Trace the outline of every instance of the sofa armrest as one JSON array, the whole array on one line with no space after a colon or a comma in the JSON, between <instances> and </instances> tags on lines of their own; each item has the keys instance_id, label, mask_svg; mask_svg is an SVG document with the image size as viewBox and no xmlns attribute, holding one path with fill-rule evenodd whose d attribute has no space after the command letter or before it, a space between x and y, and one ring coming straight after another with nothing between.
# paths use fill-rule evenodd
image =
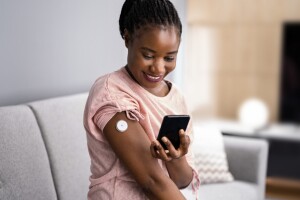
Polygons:
<instances>
[{"instance_id":1,"label":"sofa armrest","mask_svg":"<svg viewBox=\"0 0 300 200\"><path fill-rule=\"evenodd\" d=\"M253 183L258 185L259 191L261 195L264 195L265 189L266 176L268 155L268 145L267 141L260 139L249 138L245 138L233 136L224 136L225 151L226 151L228 162L230 172L231 172L236 180L245 181Z\"/></svg>"}]
</instances>

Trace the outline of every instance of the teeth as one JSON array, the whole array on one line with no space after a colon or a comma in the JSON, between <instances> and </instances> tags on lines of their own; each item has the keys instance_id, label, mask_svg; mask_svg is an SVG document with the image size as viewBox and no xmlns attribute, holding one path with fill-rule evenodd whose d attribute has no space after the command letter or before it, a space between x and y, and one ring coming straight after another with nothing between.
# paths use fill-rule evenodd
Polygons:
<instances>
[{"instance_id":1,"label":"teeth","mask_svg":"<svg viewBox=\"0 0 300 200\"><path fill-rule=\"evenodd\" d=\"M147 77L151 78L149 79L157 80L161 77L160 76L154 77L155 76L151 76L147 74Z\"/></svg>"}]
</instances>

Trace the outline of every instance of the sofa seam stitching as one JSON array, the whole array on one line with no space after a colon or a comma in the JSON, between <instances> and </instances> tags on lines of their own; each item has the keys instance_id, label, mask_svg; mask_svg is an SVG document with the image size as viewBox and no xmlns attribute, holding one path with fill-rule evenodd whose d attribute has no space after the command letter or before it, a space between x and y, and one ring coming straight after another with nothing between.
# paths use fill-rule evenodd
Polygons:
<instances>
[{"instance_id":1,"label":"sofa seam stitching","mask_svg":"<svg viewBox=\"0 0 300 200\"><path fill-rule=\"evenodd\" d=\"M40 122L37 116L37 112L35 110L32 106L33 105L27 104L25 104L29 107L33 114L35 119L36 119L37 124L40 131L40 134L42 138L44 145L47 156L47 157L49 164L51 175L54 186L55 194L56 194L56 198L57 200L59 199L58 196L57 185L54 178L54 172L53 167L50 161L49 149L48 148L45 141L46 141L43 133L43 130L42 130Z\"/></svg>"}]
</instances>

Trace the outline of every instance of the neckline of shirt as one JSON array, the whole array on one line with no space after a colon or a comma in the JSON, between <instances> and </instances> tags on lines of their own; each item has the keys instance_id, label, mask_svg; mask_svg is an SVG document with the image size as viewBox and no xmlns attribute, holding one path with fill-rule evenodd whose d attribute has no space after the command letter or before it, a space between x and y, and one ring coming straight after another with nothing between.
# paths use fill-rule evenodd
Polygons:
<instances>
[{"instance_id":1,"label":"neckline of shirt","mask_svg":"<svg viewBox=\"0 0 300 200\"><path fill-rule=\"evenodd\" d=\"M121 68L122 72L125 73L128 78L132 81L132 83L136 85L137 87L138 88L144 92L147 96L161 100L169 99L171 97L174 90L174 84L171 82L167 80L163 80L167 82L167 84L171 84L170 90L169 91L167 95L160 97L162 96L157 96L148 91L140 85L135 81L134 81L130 75L127 71L125 67L125 66Z\"/></svg>"}]
</instances>

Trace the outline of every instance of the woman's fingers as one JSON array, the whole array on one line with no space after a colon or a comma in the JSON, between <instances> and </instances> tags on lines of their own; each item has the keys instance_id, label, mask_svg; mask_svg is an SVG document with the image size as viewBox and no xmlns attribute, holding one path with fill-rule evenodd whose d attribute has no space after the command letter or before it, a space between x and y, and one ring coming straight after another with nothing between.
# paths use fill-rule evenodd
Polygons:
<instances>
[{"instance_id":1,"label":"woman's fingers","mask_svg":"<svg viewBox=\"0 0 300 200\"><path fill-rule=\"evenodd\" d=\"M186 154L187 154L190 143L190 139L188 135L186 135L184 130L182 128L179 132L180 141L180 145L178 149L177 150L172 146L174 145L169 145L170 148L168 148L169 150L169 155L174 159L180 158ZM169 143L171 143L170 140Z\"/></svg>"},{"instance_id":2,"label":"woman's fingers","mask_svg":"<svg viewBox=\"0 0 300 200\"><path fill-rule=\"evenodd\" d=\"M173 159L168 156L168 150L165 150L160 143L156 140L151 143L150 150L153 157L156 158L166 161L171 161L169 160Z\"/></svg>"},{"instance_id":3,"label":"woman's fingers","mask_svg":"<svg viewBox=\"0 0 300 200\"><path fill-rule=\"evenodd\" d=\"M180 142L180 147L179 149L183 152L181 153L185 155L188 151L188 150L190 143L190 137L186 134L185 133L183 129L182 128L179 132Z\"/></svg>"},{"instance_id":4,"label":"woman's fingers","mask_svg":"<svg viewBox=\"0 0 300 200\"><path fill-rule=\"evenodd\" d=\"M158 158L158 156L156 152L156 148L157 150L156 145L157 147L156 141L153 141L150 146L150 150L151 154L154 158Z\"/></svg>"},{"instance_id":5,"label":"woman's fingers","mask_svg":"<svg viewBox=\"0 0 300 200\"><path fill-rule=\"evenodd\" d=\"M175 148L171 142L171 141L168 140L168 138L164 137L163 136L162 140L165 144L168 150L168 154L167 155L172 159L176 159L180 157L181 157L180 152L180 151L175 149Z\"/></svg>"},{"instance_id":6,"label":"woman's fingers","mask_svg":"<svg viewBox=\"0 0 300 200\"><path fill-rule=\"evenodd\" d=\"M184 130L181 129L179 132L180 142L180 147L177 149L176 150L170 140L166 137L163 137L162 140L167 148L169 150L165 150L162 146L157 140L152 142L150 148L151 153L154 158L157 158L165 161L169 161L173 159L177 159L187 154L190 143L190 139L188 135L186 135Z\"/></svg>"}]
</instances>

